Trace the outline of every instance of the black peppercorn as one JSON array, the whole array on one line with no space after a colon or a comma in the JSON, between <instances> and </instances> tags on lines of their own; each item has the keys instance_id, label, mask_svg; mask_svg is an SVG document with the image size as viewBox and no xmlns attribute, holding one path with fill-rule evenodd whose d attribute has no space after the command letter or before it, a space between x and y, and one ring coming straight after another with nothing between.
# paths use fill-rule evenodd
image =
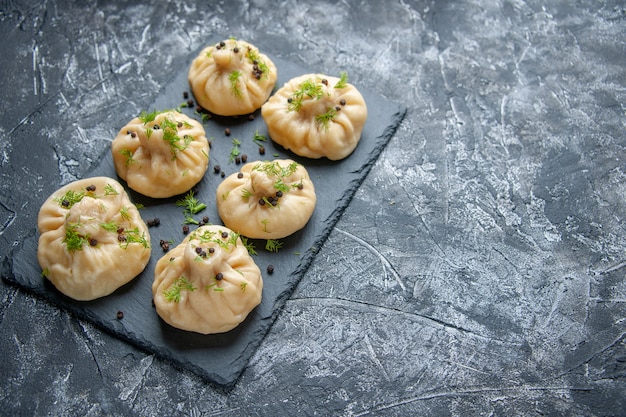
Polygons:
<instances>
[{"instance_id":1,"label":"black peppercorn","mask_svg":"<svg viewBox=\"0 0 626 417\"><path fill-rule=\"evenodd\" d=\"M96 190L96 186L92 184L93 185L89 185L86 187L86 191L93 192Z\"/></svg>"},{"instance_id":2,"label":"black peppercorn","mask_svg":"<svg viewBox=\"0 0 626 417\"><path fill-rule=\"evenodd\" d=\"M274 266L271 264L267 266L267 270L268 274L273 274L274 270Z\"/></svg>"},{"instance_id":3,"label":"black peppercorn","mask_svg":"<svg viewBox=\"0 0 626 417\"><path fill-rule=\"evenodd\" d=\"M216 274L215 278L217 281L221 281L223 278L223 273L219 272L221 273Z\"/></svg>"},{"instance_id":4,"label":"black peppercorn","mask_svg":"<svg viewBox=\"0 0 626 417\"><path fill-rule=\"evenodd\" d=\"M188 234L189 232L189 226L187 225L183 225L182 230L184 234Z\"/></svg>"},{"instance_id":5,"label":"black peppercorn","mask_svg":"<svg viewBox=\"0 0 626 417\"><path fill-rule=\"evenodd\" d=\"M121 311L118 311L116 315L117 319L119 320L123 319L124 315L125 314Z\"/></svg>"},{"instance_id":6,"label":"black peppercorn","mask_svg":"<svg viewBox=\"0 0 626 417\"><path fill-rule=\"evenodd\" d=\"M237 174L237 178L241 179L242 177L243 179L244 174L241 172L240 172Z\"/></svg>"}]
</instances>

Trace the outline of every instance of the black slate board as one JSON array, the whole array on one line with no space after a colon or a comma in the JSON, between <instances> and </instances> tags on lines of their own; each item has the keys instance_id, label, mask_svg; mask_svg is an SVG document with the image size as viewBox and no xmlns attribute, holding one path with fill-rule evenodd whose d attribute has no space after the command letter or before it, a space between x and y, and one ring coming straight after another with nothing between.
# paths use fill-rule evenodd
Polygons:
<instances>
[{"instance_id":1,"label":"black slate board","mask_svg":"<svg viewBox=\"0 0 626 417\"><path fill-rule=\"evenodd\" d=\"M383 149L393 135L404 116L406 108L360 88L368 107L368 119L359 145L351 155L342 161L314 160L299 157L274 144L269 139L265 142L266 154L261 156L253 139L255 132L268 136L267 129L259 110L251 121L247 115L236 118L214 117L204 123L207 136L212 142L209 169L196 188L196 197L209 207L193 218L199 219L207 215L211 224L221 224L215 205L215 189L223 178L212 169L218 164L227 175L238 171L239 166L230 159L233 138L241 141L240 152L248 156L248 161L290 158L304 165L315 185L318 199L314 214L304 229L281 241L284 245L276 254L264 250L265 241L253 240L257 253L255 260L263 272L264 286L262 302L239 327L227 333L215 335L202 335L178 330L164 323L158 316L152 305L151 285L156 261L165 254L159 244L159 240L172 241L175 246L184 238L182 227L184 220L183 210L174 204L181 196L160 200L146 198L128 189L132 202L143 204L142 217L147 220L159 217L161 225L151 228L152 256L144 272L131 282L108 297L89 302L78 302L61 295L42 275L36 258L38 235L37 229L4 259L2 276L9 281L29 290L83 319L142 349L225 387L233 386L309 265ZM159 93L152 107L146 110L179 108L183 112L201 121L194 108L180 107L185 101L182 94L189 90L186 68ZM277 89L292 77L319 71L305 69L286 61L272 58L278 69ZM108 149L88 176L106 175L118 179ZM270 275L265 271L270 263L276 272ZM118 310L123 312L123 319L117 319ZM227 127L231 130L230 137L224 133ZM128 121L137 115L129 114Z\"/></svg>"}]
</instances>

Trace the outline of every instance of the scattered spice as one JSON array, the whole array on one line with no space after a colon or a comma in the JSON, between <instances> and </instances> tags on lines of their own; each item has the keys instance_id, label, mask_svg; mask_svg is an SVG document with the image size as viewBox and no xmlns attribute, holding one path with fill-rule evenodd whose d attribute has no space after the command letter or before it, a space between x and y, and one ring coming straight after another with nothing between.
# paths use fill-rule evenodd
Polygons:
<instances>
[{"instance_id":1,"label":"scattered spice","mask_svg":"<svg viewBox=\"0 0 626 417\"><path fill-rule=\"evenodd\" d=\"M123 319L124 315L125 314L121 311L118 311L116 315L117 319L119 320Z\"/></svg>"},{"instance_id":2,"label":"scattered spice","mask_svg":"<svg viewBox=\"0 0 626 417\"><path fill-rule=\"evenodd\" d=\"M160 219L157 217L153 218L155 219L150 219L146 221L147 226L150 227L155 227L160 225Z\"/></svg>"},{"instance_id":3,"label":"scattered spice","mask_svg":"<svg viewBox=\"0 0 626 417\"><path fill-rule=\"evenodd\" d=\"M267 270L268 274L273 274L274 270L274 265L271 264L267 266Z\"/></svg>"}]
</instances>

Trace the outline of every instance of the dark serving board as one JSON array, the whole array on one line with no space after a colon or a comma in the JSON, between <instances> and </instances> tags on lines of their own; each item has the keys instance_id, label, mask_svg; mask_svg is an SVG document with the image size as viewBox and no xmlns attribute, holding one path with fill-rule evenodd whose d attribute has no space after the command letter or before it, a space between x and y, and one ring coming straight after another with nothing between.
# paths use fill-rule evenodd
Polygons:
<instances>
[{"instance_id":1,"label":"dark serving board","mask_svg":"<svg viewBox=\"0 0 626 417\"><path fill-rule=\"evenodd\" d=\"M178 330L164 323L158 316L152 304L151 288L155 263L165 253L159 244L160 240L171 241L176 246L184 237L182 227L184 220L183 208L174 205L182 196L162 200L150 199L136 193L126 187L133 202L143 204L142 216L146 221L158 217L161 225L150 228L152 243L152 256L144 272L131 282L109 296L90 302L77 302L62 295L42 276L36 255L39 234L36 229L4 259L2 276L9 281L27 289L85 320L142 349L220 385L232 388L297 284L383 149L393 135L404 116L407 108L388 101L376 94L359 88L368 106L368 118L359 144L353 154L341 161L313 160L298 157L269 141L267 128L258 110L253 117L223 118L214 117L204 123L207 136L212 142L209 169L197 187L196 197L209 207L193 217L198 220L207 215L211 224L221 224L215 205L215 189L222 179L213 169L218 164L227 176L238 171L239 165L230 159L233 138L241 141L240 152L247 155L248 161L292 158L306 167L315 186L318 199L314 214L304 229L281 241L284 245L277 253L264 250L265 241L253 240L257 253L255 260L263 273L264 285L262 302L241 325L229 332L215 335L203 335ZM184 93L189 91L186 68L163 89L147 111L178 108L185 102ZM289 62L272 58L278 69L277 89L294 76L318 71L302 68ZM89 176L105 175L119 180L114 169L111 155L109 151L103 154ZM252 141L255 131L268 137L265 156L260 155L258 145ZM181 107L182 112L201 120L194 108ZM273 275L266 272L269 264L274 266ZM117 319L118 310L123 312L123 318ZM224 133L227 127L231 131L229 137ZM128 121L138 115L128 114Z\"/></svg>"}]
</instances>

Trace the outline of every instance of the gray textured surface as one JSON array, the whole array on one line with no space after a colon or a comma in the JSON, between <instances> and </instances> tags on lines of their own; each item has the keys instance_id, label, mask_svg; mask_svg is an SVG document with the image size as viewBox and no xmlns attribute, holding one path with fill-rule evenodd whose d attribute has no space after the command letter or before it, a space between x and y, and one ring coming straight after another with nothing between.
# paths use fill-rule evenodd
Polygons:
<instances>
[{"instance_id":1,"label":"gray textured surface","mask_svg":"<svg viewBox=\"0 0 626 417\"><path fill-rule=\"evenodd\" d=\"M170 64L198 48L205 38L220 32L261 44L269 53L331 73L347 68L353 81L409 107L408 114L232 391L223 391L134 348L2 282L0 314L0 403L3 413L33 415L475 415L620 415L626 407L626 243L625 238L626 198L626 10L622 1L522 1L372 2L219 2L209 6L180 1L149 5L128 3L0 2L0 33L3 41L0 164L0 243L4 255L34 225L37 208L32 195L46 197L59 183L82 177L89 159L107 147L119 125L152 101L152 92L172 77ZM15 163L24 152L38 162L28 169ZM58 175L45 178L36 167L56 166ZM43 143L54 151L45 153L31 152Z\"/></svg>"}]
</instances>

